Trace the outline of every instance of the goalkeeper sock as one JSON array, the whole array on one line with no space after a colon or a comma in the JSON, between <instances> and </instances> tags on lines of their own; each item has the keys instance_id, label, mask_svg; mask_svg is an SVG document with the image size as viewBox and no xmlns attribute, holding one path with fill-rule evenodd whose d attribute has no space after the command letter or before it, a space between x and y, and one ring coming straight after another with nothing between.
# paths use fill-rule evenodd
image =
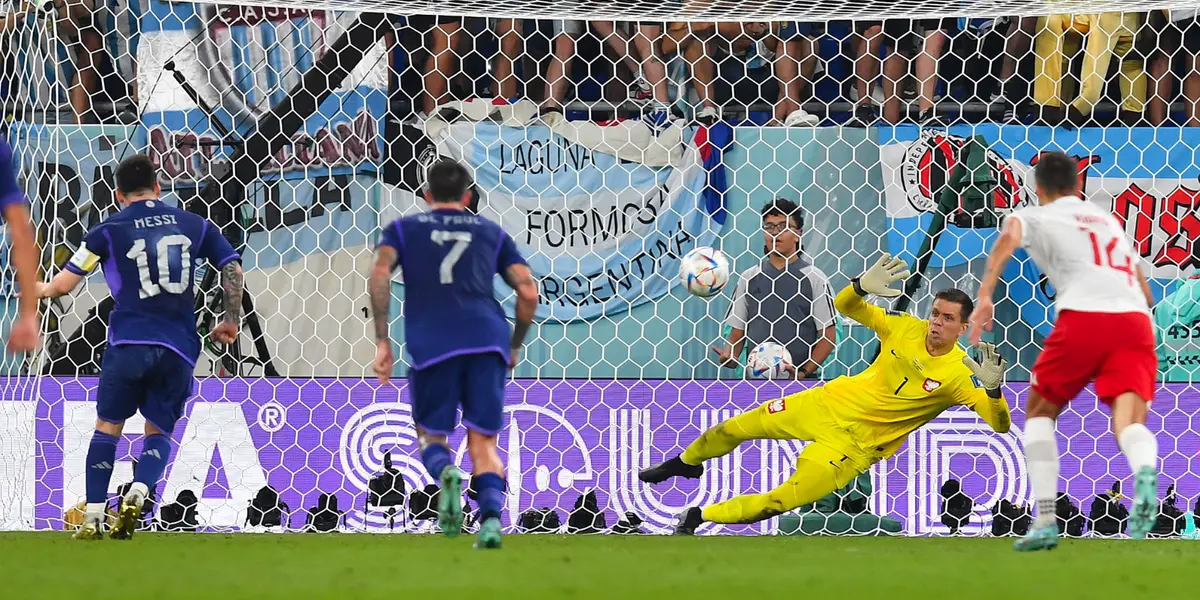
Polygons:
<instances>
[{"instance_id":1,"label":"goalkeeper sock","mask_svg":"<svg viewBox=\"0 0 1200 600\"><path fill-rule=\"evenodd\" d=\"M1057 489L1059 474L1059 458L1055 434L1055 420L1047 417L1035 417L1027 419L1025 431L1025 453L1030 482L1038 513L1032 527L1037 528L1056 526L1056 511Z\"/></svg>"},{"instance_id":2,"label":"goalkeeper sock","mask_svg":"<svg viewBox=\"0 0 1200 600\"><path fill-rule=\"evenodd\" d=\"M160 434L146 436L143 445L143 450L139 458L131 491L138 495L139 500L144 499L157 484L162 475L170 455L170 440L166 435Z\"/></svg>"},{"instance_id":3,"label":"goalkeeper sock","mask_svg":"<svg viewBox=\"0 0 1200 600\"><path fill-rule=\"evenodd\" d=\"M504 502L506 481L501 475L494 473L481 473L473 476L471 483L478 495L477 500L480 511L480 522L485 521L491 518L499 518Z\"/></svg>"},{"instance_id":4,"label":"goalkeeper sock","mask_svg":"<svg viewBox=\"0 0 1200 600\"><path fill-rule=\"evenodd\" d=\"M421 453L421 459L427 471L435 480L439 478L444 468L452 463L448 447L442 444L434 443L425 447Z\"/></svg>"},{"instance_id":5,"label":"goalkeeper sock","mask_svg":"<svg viewBox=\"0 0 1200 600\"><path fill-rule=\"evenodd\" d=\"M1122 431L1118 438L1119 445L1128 460L1132 471L1136 474L1143 468L1148 467L1155 468L1157 465L1158 445L1155 437L1144 424L1136 423L1128 426Z\"/></svg>"},{"instance_id":6,"label":"goalkeeper sock","mask_svg":"<svg viewBox=\"0 0 1200 600\"><path fill-rule=\"evenodd\" d=\"M89 447L86 459L87 470L85 476L87 514L88 518L102 518L114 465L118 438L112 435L98 431L94 431Z\"/></svg>"}]
</instances>

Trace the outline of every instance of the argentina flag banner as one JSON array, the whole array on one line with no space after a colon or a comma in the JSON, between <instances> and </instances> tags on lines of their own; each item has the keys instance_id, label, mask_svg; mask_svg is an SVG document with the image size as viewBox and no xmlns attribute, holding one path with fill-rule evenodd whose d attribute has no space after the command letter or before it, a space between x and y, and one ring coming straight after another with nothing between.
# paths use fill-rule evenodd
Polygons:
<instances>
[{"instance_id":1,"label":"argentina flag banner","mask_svg":"<svg viewBox=\"0 0 1200 600\"><path fill-rule=\"evenodd\" d=\"M677 167L651 167L594 150L602 140L568 140L544 126L508 127L492 122L450 124L435 140L440 155L458 159L472 169L479 198L478 214L499 223L514 238L539 282L539 321L569 322L616 314L667 294L678 281L680 258L692 248L714 244L725 218L720 193L710 185L711 176L722 169L719 162L706 168L705 157L711 152L707 129L687 146ZM410 191L394 188L380 221L425 210L423 199ZM499 278L495 289L511 315L514 297Z\"/></svg>"}]
</instances>

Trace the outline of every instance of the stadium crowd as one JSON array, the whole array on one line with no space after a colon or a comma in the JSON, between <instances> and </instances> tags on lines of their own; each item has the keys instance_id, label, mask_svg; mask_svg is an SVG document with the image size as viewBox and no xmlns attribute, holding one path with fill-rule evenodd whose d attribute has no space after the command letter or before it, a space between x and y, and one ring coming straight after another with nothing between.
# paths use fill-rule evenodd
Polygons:
<instances>
[{"instance_id":1,"label":"stadium crowd","mask_svg":"<svg viewBox=\"0 0 1200 600\"><path fill-rule=\"evenodd\" d=\"M571 120L640 115L659 126L674 114L709 122L722 118L759 124L802 126L842 123L851 126L909 123L931 126L984 121L1075 126L1089 124L1200 125L1200 22L1195 9L1183 10L974 19L958 18L874 21L720 23L503 20L438 16L397 17L398 33L392 37L393 97L398 109L418 116L453 98L525 98L537 102L543 111L565 111ZM60 0L35 11L30 1L0 2L0 105L7 114L59 108L79 123L115 121L134 113L138 8L121 0L93 8L92 0ZM53 30L63 69L30 68L32 28ZM61 107L46 106L34 91L48 80L59 80Z\"/></svg>"}]
</instances>

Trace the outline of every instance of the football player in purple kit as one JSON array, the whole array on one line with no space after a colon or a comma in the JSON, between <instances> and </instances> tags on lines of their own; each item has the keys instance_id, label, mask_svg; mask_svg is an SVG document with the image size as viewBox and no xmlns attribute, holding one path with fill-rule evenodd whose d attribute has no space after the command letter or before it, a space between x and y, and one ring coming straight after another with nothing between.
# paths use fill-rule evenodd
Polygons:
<instances>
[{"instance_id":1,"label":"football player in purple kit","mask_svg":"<svg viewBox=\"0 0 1200 600\"><path fill-rule=\"evenodd\" d=\"M146 155L136 155L121 162L116 171L116 196L123 208L90 230L66 267L49 282L37 285L39 297L58 297L69 293L99 265L116 304L112 312L96 398L98 418L86 459L86 510L84 523L75 535L75 539L101 539L105 505L117 446L125 421L139 411L146 420L144 442L134 482L123 500L110 537L127 540L134 534L143 502L164 471L170 452L170 436L193 390L194 366L201 350L194 309L194 266L203 258L222 273L224 319L211 331L213 340L226 345L236 342L241 315L243 279L240 257L215 225L199 215L160 202L161 190L154 165Z\"/></svg>"},{"instance_id":2,"label":"football player in purple kit","mask_svg":"<svg viewBox=\"0 0 1200 600\"><path fill-rule=\"evenodd\" d=\"M402 269L406 289L404 303L406 347L412 357L409 388L423 465L442 485L438 503L439 527L448 536L458 535L462 525L462 473L454 466L446 438L456 427L459 407L468 433L468 449L474 470L471 483L477 493L481 520L476 548L499 548L501 543L501 513L505 492L504 467L497 450L497 436L503 425L504 388L508 369L514 367L538 305L537 288L529 268L510 236L497 224L468 212L471 178L465 167L453 160L442 159L429 168L425 196L430 212L402 217L388 225L381 234L369 286L378 348L374 369L382 384L387 383L392 373L394 360L388 325L391 275L396 268ZM494 292L493 279L498 273L516 292L515 324L511 330Z\"/></svg>"}]
</instances>

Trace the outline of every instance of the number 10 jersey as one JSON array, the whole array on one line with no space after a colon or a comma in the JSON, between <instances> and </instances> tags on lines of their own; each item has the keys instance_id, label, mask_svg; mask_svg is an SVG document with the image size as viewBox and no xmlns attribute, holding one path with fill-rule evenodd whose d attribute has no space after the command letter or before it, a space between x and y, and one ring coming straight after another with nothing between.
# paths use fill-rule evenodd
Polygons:
<instances>
[{"instance_id":1,"label":"number 10 jersey","mask_svg":"<svg viewBox=\"0 0 1200 600\"><path fill-rule=\"evenodd\" d=\"M65 266L67 270L85 276L100 265L115 303L109 322L108 341L110 345L154 345L169 348L194 365L200 353L200 340L197 332L194 302L195 267L206 258L217 270L241 258L216 226L201 216L152 200L136 202L112 215L88 232L79 248Z\"/></svg>"},{"instance_id":2,"label":"number 10 jersey","mask_svg":"<svg viewBox=\"0 0 1200 600\"><path fill-rule=\"evenodd\" d=\"M1027 207L1014 212L1007 219L1019 220L1023 226L1022 245L1054 287L1056 311L1069 310L1100 313L1121 313L1136 312L1149 314L1148 304L1137 277L1137 257L1124 230L1114 216L1094 204L1075 197L1064 197L1045 205Z\"/></svg>"}]
</instances>

